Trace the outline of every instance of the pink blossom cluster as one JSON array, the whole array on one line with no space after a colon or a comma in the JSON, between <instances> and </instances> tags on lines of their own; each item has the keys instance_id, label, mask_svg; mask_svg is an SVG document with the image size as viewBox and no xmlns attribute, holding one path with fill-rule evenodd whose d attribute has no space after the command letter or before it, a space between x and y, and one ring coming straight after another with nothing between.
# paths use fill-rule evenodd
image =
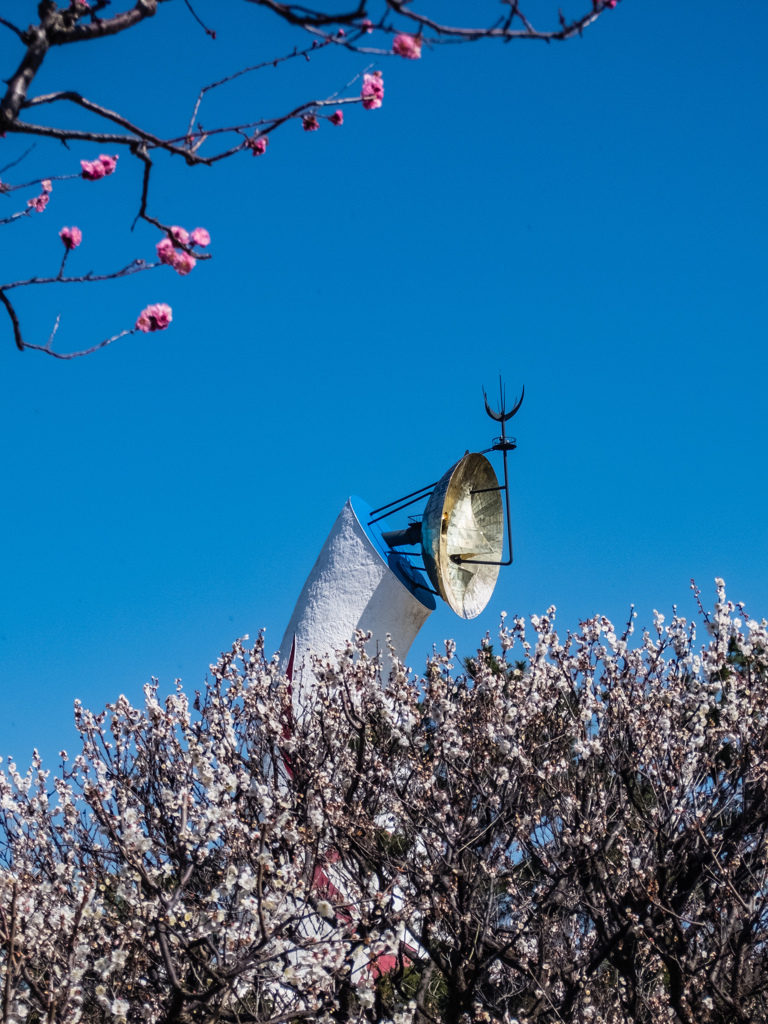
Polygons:
<instances>
[{"instance_id":1,"label":"pink blossom cluster","mask_svg":"<svg viewBox=\"0 0 768 1024\"><path fill-rule=\"evenodd\" d=\"M197 262L194 256L183 248L176 247L198 246L202 248L210 244L210 233L205 229L199 227L190 232L180 226L171 226L170 231L170 237L163 238L156 246L157 255L161 263L172 266L179 274L183 276L191 272Z\"/></svg>"},{"instance_id":2,"label":"pink blossom cluster","mask_svg":"<svg viewBox=\"0 0 768 1024\"><path fill-rule=\"evenodd\" d=\"M153 332L159 330L165 330L169 325L172 320L172 310L170 306L164 303L152 304L143 309L136 322L135 328L145 333Z\"/></svg>"},{"instance_id":3,"label":"pink blossom cluster","mask_svg":"<svg viewBox=\"0 0 768 1024\"><path fill-rule=\"evenodd\" d=\"M91 161L81 160L82 176L85 180L95 181L112 174L115 170L118 156L110 156L102 153L96 160Z\"/></svg>"},{"instance_id":4,"label":"pink blossom cluster","mask_svg":"<svg viewBox=\"0 0 768 1024\"><path fill-rule=\"evenodd\" d=\"M71 251L82 243L82 232L78 227L74 226L72 228L68 227L64 227L60 230L59 235L67 251Z\"/></svg>"},{"instance_id":5,"label":"pink blossom cluster","mask_svg":"<svg viewBox=\"0 0 768 1024\"><path fill-rule=\"evenodd\" d=\"M422 41L421 37L415 36L405 33L399 33L394 38L392 48L394 53L406 59L417 59L421 58Z\"/></svg>"},{"instance_id":6,"label":"pink blossom cluster","mask_svg":"<svg viewBox=\"0 0 768 1024\"><path fill-rule=\"evenodd\" d=\"M49 201L49 195L44 192L39 195L27 200L27 206L41 213L43 212Z\"/></svg>"},{"instance_id":7,"label":"pink blossom cluster","mask_svg":"<svg viewBox=\"0 0 768 1024\"><path fill-rule=\"evenodd\" d=\"M49 196L52 190L52 185L50 179L45 179L41 181L41 193L31 199L27 200L27 206L41 213L44 211L49 201Z\"/></svg>"},{"instance_id":8,"label":"pink blossom cluster","mask_svg":"<svg viewBox=\"0 0 768 1024\"><path fill-rule=\"evenodd\" d=\"M362 104L365 109L379 109L382 105L384 90L382 72L378 71L371 74L365 74L363 78L363 84L361 92Z\"/></svg>"},{"instance_id":9,"label":"pink blossom cluster","mask_svg":"<svg viewBox=\"0 0 768 1024\"><path fill-rule=\"evenodd\" d=\"M259 156L264 154L269 143L269 140L267 136L257 136L259 137L254 137L248 140L248 145L254 156Z\"/></svg>"},{"instance_id":10,"label":"pink blossom cluster","mask_svg":"<svg viewBox=\"0 0 768 1024\"><path fill-rule=\"evenodd\" d=\"M319 128L319 122L318 117L314 114L307 114L302 117L303 129L306 131L317 131ZM326 118L333 126L339 126L343 124L344 120L343 110L337 109L335 112Z\"/></svg>"}]
</instances>

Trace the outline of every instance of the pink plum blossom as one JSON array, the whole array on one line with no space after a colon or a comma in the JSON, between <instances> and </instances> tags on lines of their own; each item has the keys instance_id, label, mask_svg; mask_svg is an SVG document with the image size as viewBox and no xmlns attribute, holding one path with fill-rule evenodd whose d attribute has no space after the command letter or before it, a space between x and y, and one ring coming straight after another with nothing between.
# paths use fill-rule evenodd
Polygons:
<instances>
[{"instance_id":1,"label":"pink plum blossom","mask_svg":"<svg viewBox=\"0 0 768 1024\"><path fill-rule=\"evenodd\" d=\"M49 197L48 193L44 192L39 195L27 201L27 206L34 209L38 212L42 213L49 202Z\"/></svg>"},{"instance_id":2,"label":"pink plum blossom","mask_svg":"<svg viewBox=\"0 0 768 1024\"><path fill-rule=\"evenodd\" d=\"M256 156L263 155L269 143L268 137L263 136L261 137L249 140L249 145L252 150L253 155Z\"/></svg>"},{"instance_id":3,"label":"pink plum blossom","mask_svg":"<svg viewBox=\"0 0 768 1024\"><path fill-rule=\"evenodd\" d=\"M197 260L190 254L174 247L173 242L170 237L166 237L156 244L156 250L159 261L174 268L180 275L185 276L195 267ZM190 240L190 234L183 228L173 227L171 231L180 244L188 244ZM210 237L204 229L196 229L196 231L203 232L210 242Z\"/></svg>"},{"instance_id":4,"label":"pink plum blossom","mask_svg":"<svg viewBox=\"0 0 768 1024\"><path fill-rule=\"evenodd\" d=\"M117 156L113 157L102 153L97 160L91 161L81 160L82 176L85 180L98 180L113 173L116 167Z\"/></svg>"},{"instance_id":5,"label":"pink plum blossom","mask_svg":"<svg viewBox=\"0 0 768 1024\"><path fill-rule=\"evenodd\" d=\"M384 93L383 81L381 72L375 72L372 74L364 74L363 85L361 92L362 104L365 109L377 109L381 107Z\"/></svg>"},{"instance_id":6,"label":"pink plum blossom","mask_svg":"<svg viewBox=\"0 0 768 1024\"><path fill-rule=\"evenodd\" d=\"M315 131L319 129L319 123L317 117L313 114L308 114L303 116L302 121L304 131Z\"/></svg>"},{"instance_id":7,"label":"pink plum blossom","mask_svg":"<svg viewBox=\"0 0 768 1024\"><path fill-rule=\"evenodd\" d=\"M135 325L136 329L146 333L158 330L163 330L167 328L172 320L172 311L171 307L163 303L148 305L141 313L138 318Z\"/></svg>"},{"instance_id":8,"label":"pink plum blossom","mask_svg":"<svg viewBox=\"0 0 768 1024\"><path fill-rule=\"evenodd\" d=\"M82 231L77 227L63 227L59 233L60 238L68 251L72 250L81 244L82 238Z\"/></svg>"},{"instance_id":9,"label":"pink plum blossom","mask_svg":"<svg viewBox=\"0 0 768 1024\"><path fill-rule=\"evenodd\" d=\"M166 237L156 244L156 250L158 258L161 263L173 266L176 254L176 251L170 238Z\"/></svg>"},{"instance_id":10,"label":"pink plum blossom","mask_svg":"<svg viewBox=\"0 0 768 1024\"><path fill-rule=\"evenodd\" d=\"M173 266L177 273L183 276L188 275L195 266L197 261L194 257L187 253L177 251L173 260Z\"/></svg>"},{"instance_id":11,"label":"pink plum blossom","mask_svg":"<svg viewBox=\"0 0 768 1024\"><path fill-rule=\"evenodd\" d=\"M114 157L104 154L100 154L99 160L104 168L104 174L109 175L115 171L118 157L116 154Z\"/></svg>"},{"instance_id":12,"label":"pink plum blossom","mask_svg":"<svg viewBox=\"0 0 768 1024\"><path fill-rule=\"evenodd\" d=\"M370 19L366 18L361 23L361 27L364 28L367 34L371 34L373 32L373 28L372 23Z\"/></svg>"},{"instance_id":13,"label":"pink plum blossom","mask_svg":"<svg viewBox=\"0 0 768 1024\"><path fill-rule=\"evenodd\" d=\"M104 177L106 173L102 164L99 160L89 161L81 160L82 176L85 180L98 180Z\"/></svg>"},{"instance_id":14,"label":"pink plum blossom","mask_svg":"<svg viewBox=\"0 0 768 1024\"><path fill-rule=\"evenodd\" d=\"M417 59L421 58L422 39L406 33L399 33L394 38L392 48L394 53L406 59Z\"/></svg>"},{"instance_id":15,"label":"pink plum blossom","mask_svg":"<svg viewBox=\"0 0 768 1024\"><path fill-rule=\"evenodd\" d=\"M196 245L201 247L205 247L209 245L211 240L209 232L203 228L199 227L192 230L190 237L192 242Z\"/></svg>"},{"instance_id":16,"label":"pink plum blossom","mask_svg":"<svg viewBox=\"0 0 768 1024\"><path fill-rule=\"evenodd\" d=\"M329 118L330 123L336 126L339 126L343 124L343 112L341 109L337 109Z\"/></svg>"},{"instance_id":17,"label":"pink plum blossom","mask_svg":"<svg viewBox=\"0 0 768 1024\"><path fill-rule=\"evenodd\" d=\"M41 188L44 193L50 193L52 190L52 184L50 179L45 179L41 181Z\"/></svg>"}]
</instances>

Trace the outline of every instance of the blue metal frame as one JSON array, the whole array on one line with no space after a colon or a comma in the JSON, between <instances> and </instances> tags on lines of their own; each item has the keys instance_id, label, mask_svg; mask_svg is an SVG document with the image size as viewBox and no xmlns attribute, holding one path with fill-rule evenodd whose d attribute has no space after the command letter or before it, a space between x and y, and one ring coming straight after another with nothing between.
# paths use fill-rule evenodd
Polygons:
<instances>
[{"instance_id":1,"label":"blue metal frame","mask_svg":"<svg viewBox=\"0 0 768 1024\"><path fill-rule=\"evenodd\" d=\"M357 496L352 495L349 500L353 511L362 529L376 551L398 580L422 605L433 612L437 606L429 582L421 571L413 565L406 553L390 549L383 539L382 532L377 523L371 523L372 509L367 503Z\"/></svg>"}]
</instances>

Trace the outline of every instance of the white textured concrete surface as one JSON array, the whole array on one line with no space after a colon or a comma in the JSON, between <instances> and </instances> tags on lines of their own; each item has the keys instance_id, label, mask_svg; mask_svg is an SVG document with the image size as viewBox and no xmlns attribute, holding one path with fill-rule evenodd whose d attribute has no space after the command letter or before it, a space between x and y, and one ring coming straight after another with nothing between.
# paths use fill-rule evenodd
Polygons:
<instances>
[{"instance_id":1,"label":"white textured concrete surface","mask_svg":"<svg viewBox=\"0 0 768 1024\"><path fill-rule=\"evenodd\" d=\"M424 601L419 600L397 577L364 530L349 499L337 519L303 588L285 632L280 649L282 668L287 666L294 635L297 639L293 680L308 683L308 653L329 656L344 648L356 629L370 631L372 636L367 649L373 655L377 649L386 649L386 634L390 633L397 656L404 660L413 641L435 605L427 591Z\"/></svg>"}]
</instances>

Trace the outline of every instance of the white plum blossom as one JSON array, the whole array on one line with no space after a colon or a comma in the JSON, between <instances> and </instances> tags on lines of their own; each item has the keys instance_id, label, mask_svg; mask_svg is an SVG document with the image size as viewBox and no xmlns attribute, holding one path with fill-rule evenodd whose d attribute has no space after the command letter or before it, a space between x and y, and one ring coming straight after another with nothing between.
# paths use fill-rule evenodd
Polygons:
<instances>
[{"instance_id":1,"label":"white plum blossom","mask_svg":"<svg viewBox=\"0 0 768 1024\"><path fill-rule=\"evenodd\" d=\"M674 610L668 621L658 614L633 648L633 612L623 630L599 615L561 639L555 629L555 608L540 617L503 619L497 654L488 635L461 673L452 643L429 660L423 678L414 678L395 657L388 676L382 674L383 656L367 657L362 633L339 656L314 665L318 684L303 706L262 645L239 642L218 661L202 691L191 700L180 685L164 700L152 682L139 709L122 696L100 714L74 707L83 750L54 778L35 753L26 772L11 759L0 763L0 991L8 1020L60 1024L216 1019L225 1024L302 1020L324 1024L475 1024L578 1024L715 1024L727 1020L768 1021L768 743L768 625L729 601L719 580L715 610L699 613L711 630L705 645L696 648L694 626Z\"/></svg>"},{"instance_id":2,"label":"white plum blossom","mask_svg":"<svg viewBox=\"0 0 768 1024\"><path fill-rule=\"evenodd\" d=\"M322 917L327 919L331 919L335 917L335 913L332 904L326 900L318 901L316 909L318 914Z\"/></svg>"}]
</instances>

